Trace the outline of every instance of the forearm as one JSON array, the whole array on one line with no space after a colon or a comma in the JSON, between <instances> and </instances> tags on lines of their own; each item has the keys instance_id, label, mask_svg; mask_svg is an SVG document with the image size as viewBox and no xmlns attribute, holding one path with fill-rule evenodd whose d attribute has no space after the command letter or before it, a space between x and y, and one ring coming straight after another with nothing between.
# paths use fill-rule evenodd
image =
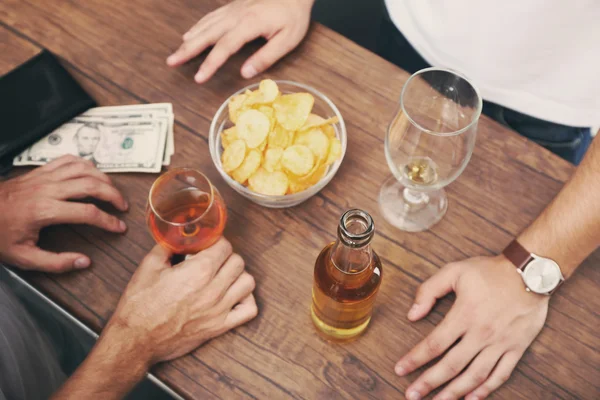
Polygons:
<instances>
[{"instance_id":1,"label":"forearm","mask_svg":"<svg viewBox=\"0 0 600 400\"><path fill-rule=\"evenodd\" d=\"M584 159L571 178L552 202L542 213L518 238L519 242L529 251L555 260L561 267L564 276L568 278L585 258L600 245L600 139L594 139Z\"/></svg>"},{"instance_id":2,"label":"forearm","mask_svg":"<svg viewBox=\"0 0 600 400\"><path fill-rule=\"evenodd\" d=\"M109 325L83 363L59 390L53 395L52 399L57 400L93 398L109 399L121 399L140 381L144 378L149 364L143 353L138 350L133 342L119 334L119 328Z\"/></svg>"}]
</instances>

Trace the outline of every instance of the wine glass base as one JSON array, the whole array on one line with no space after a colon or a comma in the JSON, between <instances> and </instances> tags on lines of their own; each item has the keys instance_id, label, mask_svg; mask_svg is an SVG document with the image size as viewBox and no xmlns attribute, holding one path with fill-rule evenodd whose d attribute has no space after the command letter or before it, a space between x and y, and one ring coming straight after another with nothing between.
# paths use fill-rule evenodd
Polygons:
<instances>
[{"instance_id":1,"label":"wine glass base","mask_svg":"<svg viewBox=\"0 0 600 400\"><path fill-rule=\"evenodd\" d=\"M409 232L418 232L427 230L441 220L445 214L447 210L448 203L446 195L443 189L435 191L422 193L418 192L423 197L420 202L415 199L408 199L406 193L409 189L392 176L382 186L379 196L379 202L380 208L385 219L391 224L401 230Z\"/></svg>"}]
</instances>

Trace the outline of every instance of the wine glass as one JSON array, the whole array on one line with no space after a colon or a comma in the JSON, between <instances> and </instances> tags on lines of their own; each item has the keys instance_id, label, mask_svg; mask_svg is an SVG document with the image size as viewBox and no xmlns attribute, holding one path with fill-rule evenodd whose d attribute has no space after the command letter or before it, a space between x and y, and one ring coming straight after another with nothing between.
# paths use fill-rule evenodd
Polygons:
<instances>
[{"instance_id":1,"label":"wine glass","mask_svg":"<svg viewBox=\"0 0 600 400\"><path fill-rule=\"evenodd\" d=\"M147 221L150 231L156 242L167 248L175 254L183 255L194 254L211 246L220 238L225 227L227 216L226 206L218 191L204 174L191 168L176 168L165 173L155 181L150 190L146 215Z\"/></svg>"},{"instance_id":2,"label":"wine glass","mask_svg":"<svg viewBox=\"0 0 600 400\"><path fill-rule=\"evenodd\" d=\"M415 232L426 230L442 219L447 209L448 201L443 188L457 178L467 166L475 144L477 125L482 109L482 100L478 90L468 79L456 72L442 68L427 68L413 74L406 82L401 93L399 109L390 124L386 135L385 146L386 159L393 174L382 186L379 197L380 208L387 221L401 230Z\"/></svg>"}]
</instances>

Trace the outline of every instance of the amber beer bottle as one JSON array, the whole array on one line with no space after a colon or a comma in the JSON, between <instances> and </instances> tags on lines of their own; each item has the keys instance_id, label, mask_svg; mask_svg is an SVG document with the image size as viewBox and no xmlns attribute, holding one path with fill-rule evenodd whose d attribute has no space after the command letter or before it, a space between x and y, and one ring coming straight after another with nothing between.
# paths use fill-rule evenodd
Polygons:
<instances>
[{"instance_id":1,"label":"amber beer bottle","mask_svg":"<svg viewBox=\"0 0 600 400\"><path fill-rule=\"evenodd\" d=\"M314 324L327 338L343 341L354 338L363 332L369 324L376 296L382 280L382 266L379 258L369 245L374 235L374 226L372 218L367 212L357 209L348 210L341 218L338 228L338 239L324 248L319 255L315 263L311 313Z\"/></svg>"}]
</instances>

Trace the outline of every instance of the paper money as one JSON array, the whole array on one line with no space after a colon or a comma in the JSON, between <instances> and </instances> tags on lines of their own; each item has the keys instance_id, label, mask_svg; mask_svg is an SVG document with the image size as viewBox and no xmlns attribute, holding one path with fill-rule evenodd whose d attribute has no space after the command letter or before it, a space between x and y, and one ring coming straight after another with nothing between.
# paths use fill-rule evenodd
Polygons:
<instances>
[{"instance_id":1,"label":"paper money","mask_svg":"<svg viewBox=\"0 0 600 400\"><path fill-rule=\"evenodd\" d=\"M117 172L160 172L165 150L167 128L165 122L159 119L132 118L128 119L110 118L94 118L87 116L81 118L77 117L60 127L25 151L14 160L13 165L43 165L65 154L72 154L90 160L101 170L108 173Z\"/></svg>"},{"instance_id":2,"label":"paper money","mask_svg":"<svg viewBox=\"0 0 600 400\"><path fill-rule=\"evenodd\" d=\"M82 116L100 116L110 118L158 118L167 120L167 139L163 161L163 165L169 165L171 156L174 154L174 133L173 129L174 121L174 116L171 103L158 103L154 104L140 104L121 106L111 106L92 108L85 112Z\"/></svg>"},{"instance_id":3,"label":"paper money","mask_svg":"<svg viewBox=\"0 0 600 400\"><path fill-rule=\"evenodd\" d=\"M171 103L159 103L157 104L141 104L92 108L60 127L15 158L13 162L14 166L31 165L42 165L64 154L74 154L93 161L97 167L105 172L160 172L161 165L169 165L171 157L174 153L174 117Z\"/></svg>"}]
</instances>

